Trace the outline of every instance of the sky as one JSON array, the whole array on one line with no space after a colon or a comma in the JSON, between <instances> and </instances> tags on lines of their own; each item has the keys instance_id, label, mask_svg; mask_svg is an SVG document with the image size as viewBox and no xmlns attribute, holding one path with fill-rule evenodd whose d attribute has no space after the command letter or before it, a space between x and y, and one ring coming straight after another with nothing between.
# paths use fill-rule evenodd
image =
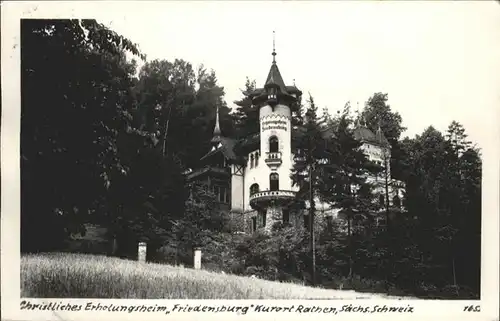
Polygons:
<instances>
[{"instance_id":1,"label":"sky","mask_svg":"<svg viewBox=\"0 0 500 321\"><path fill-rule=\"evenodd\" d=\"M288 1L219 1L184 1L132 2L72 5L74 15L94 18L138 44L148 60L181 58L195 65L203 64L216 72L219 82L225 89L227 104L234 108L233 100L239 99L247 76L256 80L259 87L264 83L272 61L273 30L276 34L277 63L287 85L295 84L306 94L311 93L320 109L326 107L333 113L341 109L349 100L354 110L362 107L368 98L376 92L388 93L390 107L402 115L403 123L408 129L403 135L412 137L432 125L443 132L453 119L464 125L472 141L479 144L498 137L500 71L500 3L484 1L383 1Z\"/></svg>"}]
</instances>

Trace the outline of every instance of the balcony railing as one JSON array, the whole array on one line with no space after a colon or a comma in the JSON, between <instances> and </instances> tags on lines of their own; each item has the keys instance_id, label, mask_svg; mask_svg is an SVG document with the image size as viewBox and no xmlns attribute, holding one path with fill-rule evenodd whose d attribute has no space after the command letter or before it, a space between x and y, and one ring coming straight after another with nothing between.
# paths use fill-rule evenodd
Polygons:
<instances>
[{"instance_id":1,"label":"balcony railing","mask_svg":"<svg viewBox=\"0 0 500 321\"><path fill-rule=\"evenodd\" d=\"M295 198L295 193L294 191L282 190L277 190L275 191L263 191L257 192L251 195L249 199L250 203L252 204L274 200L290 200Z\"/></svg>"},{"instance_id":2,"label":"balcony railing","mask_svg":"<svg viewBox=\"0 0 500 321\"><path fill-rule=\"evenodd\" d=\"M266 154L266 158L265 160L266 164L270 165L271 166L276 166L281 165L282 161L282 157L281 152L269 152Z\"/></svg>"}]
</instances>

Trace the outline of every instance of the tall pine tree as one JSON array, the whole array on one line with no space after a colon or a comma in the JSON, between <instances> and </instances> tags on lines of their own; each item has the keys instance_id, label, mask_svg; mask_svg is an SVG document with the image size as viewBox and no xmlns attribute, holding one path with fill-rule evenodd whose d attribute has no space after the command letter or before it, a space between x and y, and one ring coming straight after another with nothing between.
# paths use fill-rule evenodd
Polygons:
<instances>
[{"instance_id":1,"label":"tall pine tree","mask_svg":"<svg viewBox=\"0 0 500 321\"><path fill-rule=\"evenodd\" d=\"M327 156L327 166L322 166L322 188L319 189L321 194L321 199L330 204L333 208L337 208L341 217L347 221L348 248L349 266L348 277L352 276L353 272L354 245L352 241L353 229L353 223L369 219L373 212L373 203L371 195L371 186L366 179L372 166L361 148L361 143L354 138L353 129L353 120L350 116L349 106L347 104L341 115L333 122L337 124L334 129L334 134L331 140L329 152L324 156Z\"/></svg>"}]
</instances>

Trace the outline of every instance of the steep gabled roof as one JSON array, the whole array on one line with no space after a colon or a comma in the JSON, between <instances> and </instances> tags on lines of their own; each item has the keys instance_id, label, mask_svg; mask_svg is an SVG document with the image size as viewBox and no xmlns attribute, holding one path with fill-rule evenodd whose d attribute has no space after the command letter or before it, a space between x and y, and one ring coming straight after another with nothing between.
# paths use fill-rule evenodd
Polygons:
<instances>
[{"instance_id":1,"label":"steep gabled roof","mask_svg":"<svg viewBox=\"0 0 500 321\"><path fill-rule=\"evenodd\" d=\"M213 147L207 154L199 160L203 160L213 155L218 153L222 153L225 158L229 160L236 160L237 156L234 151L234 147L237 141L234 139L220 136L219 139L218 144Z\"/></svg>"},{"instance_id":2,"label":"steep gabled roof","mask_svg":"<svg viewBox=\"0 0 500 321\"><path fill-rule=\"evenodd\" d=\"M301 91L294 85L290 86L286 86L286 91L290 94L296 94L297 96L297 97L302 95L302 91Z\"/></svg>"},{"instance_id":3,"label":"steep gabled roof","mask_svg":"<svg viewBox=\"0 0 500 321\"><path fill-rule=\"evenodd\" d=\"M389 142L383 133L380 127L380 125L375 134L376 141L381 145L384 146L390 146L390 144Z\"/></svg>"},{"instance_id":4,"label":"steep gabled roof","mask_svg":"<svg viewBox=\"0 0 500 321\"><path fill-rule=\"evenodd\" d=\"M375 134L365 126L359 126L354 129L354 138L360 141L365 142L375 142L376 140Z\"/></svg>"},{"instance_id":5,"label":"steep gabled roof","mask_svg":"<svg viewBox=\"0 0 500 321\"><path fill-rule=\"evenodd\" d=\"M354 130L354 138L364 143L365 142L381 146L385 146L385 147L389 146L389 143L385 136L382 132L381 130L378 130L376 134L374 133L368 128L364 125L359 124Z\"/></svg>"}]
</instances>

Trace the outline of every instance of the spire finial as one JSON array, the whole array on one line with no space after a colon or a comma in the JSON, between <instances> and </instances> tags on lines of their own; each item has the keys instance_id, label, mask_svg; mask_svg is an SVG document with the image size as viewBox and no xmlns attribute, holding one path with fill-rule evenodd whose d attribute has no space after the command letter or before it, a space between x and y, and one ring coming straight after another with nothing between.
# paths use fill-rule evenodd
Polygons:
<instances>
[{"instance_id":1,"label":"spire finial","mask_svg":"<svg viewBox=\"0 0 500 321\"><path fill-rule=\"evenodd\" d=\"M359 111L359 102L357 102L357 108L356 112L358 115L358 116L356 120L356 127L359 127L361 122L360 121L361 115Z\"/></svg>"},{"instance_id":2,"label":"spire finial","mask_svg":"<svg viewBox=\"0 0 500 321\"><path fill-rule=\"evenodd\" d=\"M383 140L382 138L381 121L380 117L377 117L377 128L376 135L379 142L379 143L383 143L382 140Z\"/></svg>"},{"instance_id":3,"label":"spire finial","mask_svg":"<svg viewBox=\"0 0 500 321\"><path fill-rule=\"evenodd\" d=\"M273 31L273 53L272 51L273 59L273 63L276 63L275 56L276 56L275 45L275 31Z\"/></svg>"},{"instance_id":4,"label":"spire finial","mask_svg":"<svg viewBox=\"0 0 500 321\"><path fill-rule=\"evenodd\" d=\"M221 133L219 122L219 108L217 105L216 112L216 121L214 131L214 138L220 137Z\"/></svg>"}]
</instances>

